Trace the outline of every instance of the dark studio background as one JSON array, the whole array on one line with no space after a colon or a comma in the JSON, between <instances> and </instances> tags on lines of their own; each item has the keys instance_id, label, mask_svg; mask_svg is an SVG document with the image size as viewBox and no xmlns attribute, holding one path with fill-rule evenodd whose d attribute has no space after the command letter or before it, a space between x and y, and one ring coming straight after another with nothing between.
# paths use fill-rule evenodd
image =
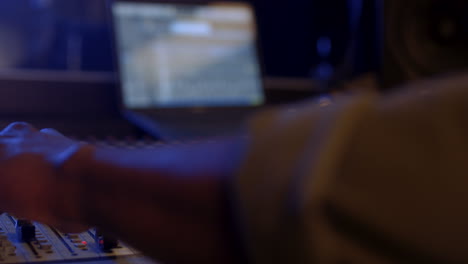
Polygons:
<instances>
[{"instance_id":1,"label":"dark studio background","mask_svg":"<svg viewBox=\"0 0 468 264\"><path fill-rule=\"evenodd\" d=\"M27 121L39 127L53 127L67 134L85 135L89 134L104 135L110 131L119 136L133 133L133 128L122 123L118 107L118 93L115 81L110 30L105 0L1 0L0 5L0 126L19 120ZM251 0L257 14L261 56L264 68L267 100L270 104L287 103L319 95L327 91L327 85L336 79L347 79L359 73L374 70L378 57L374 55L376 10L374 1L358 0L292 0L288 1L266 0Z\"/></svg>"},{"instance_id":2,"label":"dark studio background","mask_svg":"<svg viewBox=\"0 0 468 264\"><path fill-rule=\"evenodd\" d=\"M1 69L41 69L71 71L113 71L111 44L105 9L105 0L2 0L0 4L0 38L10 40L0 46L0 55L2 59L0 65ZM251 0L257 12L260 35L262 56L267 76L274 76L304 78L325 78L343 62L353 39L359 37L352 27L356 27L359 22L365 23L372 28L375 14L374 1L346 0L323 1L299 0L282 1L262 0ZM361 60L358 68L362 71L374 66L367 59ZM359 21L360 5L364 5L365 19L369 21ZM368 40L374 38L376 34L366 35ZM318 51L317 45L321 45L321 52ZM368 49L366 55L371 53Z\"/></svg>"},{"instance_id":3,"label":"dark studio background","mask_svg":"<svg viewBox=\"0 0 468 264\"><path fill-rule=\"evenodd\" d=\"M269 103L287 103L328 93L345 87L348 81L371 74L373 79L379 81L377 87L389 87L409 81L442 73L463 70L468 64L468 25L467 20L468 2L464 0L296 0L283 1L275 0L250 0L257 14L261 54L264 68L267 99ZM85 125L75 124L77 119L102 124L119 117L112 53L112 47L105 0L1 0L0 5L0 124L20 119L33 122L39 126L52 126L66 131L70 125L60 125L72 121L74 125L82 129ZM44 119L56 121L43 123ZM34 118L42 120L35 123ZM109 129L102 125L104 131Z\"/></svg>"}]
</instances>

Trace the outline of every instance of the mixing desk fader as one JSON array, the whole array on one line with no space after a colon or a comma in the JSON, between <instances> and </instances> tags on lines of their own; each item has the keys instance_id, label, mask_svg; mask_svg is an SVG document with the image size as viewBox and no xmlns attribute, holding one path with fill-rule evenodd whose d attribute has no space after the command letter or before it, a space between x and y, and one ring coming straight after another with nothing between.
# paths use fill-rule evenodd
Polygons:
<instances>
[{"instance_id":1,"label":"mixing desk fader","mask_svg":"<svg viewBox=\"0 0 468 264\"><path fill-rule=\"evenodd\" d=\"M104 236L99 230L94 229L78 234L65 234L54 228L42 224L20 219L16 219L12 216L5 214L0 216L0 264L57 262L58 263L74 262L93 263L103 263L107 264L116 263L154 263L154 262L144 257L137 251L129 247L124 243L113 238Z\"/></svg>"}]
</instances>

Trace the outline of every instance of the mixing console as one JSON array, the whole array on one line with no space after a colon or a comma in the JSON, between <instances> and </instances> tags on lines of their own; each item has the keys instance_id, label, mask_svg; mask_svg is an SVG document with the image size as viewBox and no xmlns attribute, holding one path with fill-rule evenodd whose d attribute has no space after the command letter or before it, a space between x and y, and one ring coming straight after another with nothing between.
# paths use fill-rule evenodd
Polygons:
<instances>
[{"instance_id":1,"label":"mixing console","mask_svg":"<svg viewBox=\"0 0 468 264\"><path fill-rule=\"evenodd\" d=\"M0 263L22 263L45 262L94 261L104 260L122 263L139 263L146 262L151 263L151 261L142 257L138 251L129 247L124 243L117 240L111 237L107 237L98 230L93 229L79 234L65 234L54 228L37 223L30 222L26 220L16 219L12 216L5 214L0 217Z\"/></svg>"}]
</instances>

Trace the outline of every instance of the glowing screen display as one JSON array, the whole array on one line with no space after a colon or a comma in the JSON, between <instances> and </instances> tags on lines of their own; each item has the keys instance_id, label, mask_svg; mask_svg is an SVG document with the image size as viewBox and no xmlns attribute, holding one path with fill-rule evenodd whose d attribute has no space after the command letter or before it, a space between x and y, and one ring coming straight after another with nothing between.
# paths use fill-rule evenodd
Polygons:
<instances>
[{"instance_id":1,"label":"glowing screen display","mask_svg":"<svg viewBox=\"0 0 468 264\"><path fill-rule=\"evenodd\" d=\"M116 1L113 7L113 14L124 106L135 109L157 107L239 106L252 106L262 104L264 99L261 83L261 77L256 48L256 37L254 15L248 5L234 4L191 5L181 4L120 2Z\"/></svg>"}]
</instances>

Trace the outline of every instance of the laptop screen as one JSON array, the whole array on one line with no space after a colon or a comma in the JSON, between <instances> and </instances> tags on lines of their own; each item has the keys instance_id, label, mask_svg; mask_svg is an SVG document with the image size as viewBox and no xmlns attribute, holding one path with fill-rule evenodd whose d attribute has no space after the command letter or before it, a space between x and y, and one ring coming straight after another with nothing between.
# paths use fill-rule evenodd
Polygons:
<instances>
[{"instance_id":1,"label":"laptop screen","mask_svg":"<svg viewBox=\"0 0 468 264\"><path fill-rule=\"evenodd\" d=\"M244 4L206 4L200 5L167 3L115 1L112 8L116 38L117 54L120 71L123 101L127 109L142 109L163 107L189 107L254 106L262 104L264 99L256 45L256 32L253 12L249 6Z\"/></svg>"}]
</instances>

